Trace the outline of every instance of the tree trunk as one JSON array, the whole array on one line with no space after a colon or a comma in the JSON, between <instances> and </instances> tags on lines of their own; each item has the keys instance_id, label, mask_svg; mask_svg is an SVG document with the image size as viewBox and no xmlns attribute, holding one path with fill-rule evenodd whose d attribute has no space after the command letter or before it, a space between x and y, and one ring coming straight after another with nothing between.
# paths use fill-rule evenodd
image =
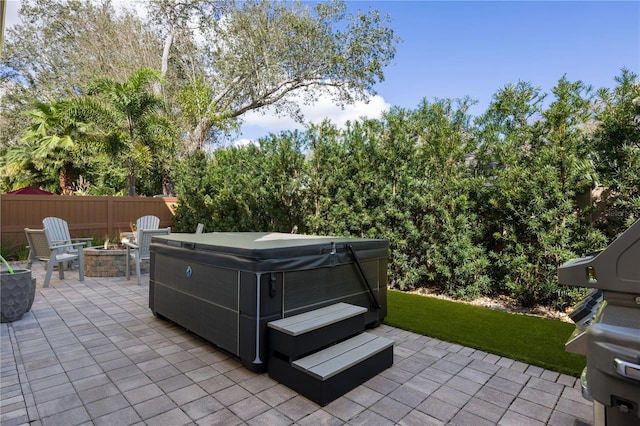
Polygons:
<instances>
[{"instance_id":1,"label":"tree trunk","mask_svg":"<svg viewBox=\"0 0 640 426\"><path fill-rule=\"evenodd\" d=\"M65 162L60 170L59 175L59 183L61 190L62 195L73 195L74 171L72 163Z\"/></svg>"},{"instance_id":2,"label":"tree trunk","mask_svg":"<svg viewBox=\"0 0 640 426\"><path fill-rule=\"evenodd\" d=\"M188 136L187 147L188 151L194 151L197 149L202 149L207 138L207 136L213 125L212 121L207 118L206 113L199 121L195 129ZM210 113L232 89L236 85L242 80L238 75L233 81L229 87L221 92L210 101L207 112ZM239 110L235 110L228 118L234 118L253 108L246 107Z\"/></svg>"},{"instance_id":3,"label":"tree trunk","mask_svg":"<svg viewBox=\"0 0 640 426\"><path fill-rule=\"evenodd\" d=\"M162 58L161 69L161 75L163 79L164 79L168 70L168 64L170 51L173 41L174 37L172 24L165 40Z\"/></svg>"},{"instance_id":4,"label":"tree trunk","mask_svg":"<svg viewBox=\"0 0 640 426\"><path fill-rule=\"evenodd\" d=\"M194 151L203 147L206 137L212 126L212 124L207 117L202 117L199 121L196 127L190 134L188 140L188 145L187 147L188 151Z\"/></svg>"},{"instance_id":5,"label":"tree trunk","mask_svg":"<svg viewBox=\"0 0 640 426\"><path fill-rule=\"evenodd\" d=\"M175 186L173 181L168 173L163 175L162 181L162 185L163 195L166 195L175 196Z\"/></svg>"},{"instance_id":6,"label":"tree trunk","mask_svg":"<svg viewBox=\"0 0 640 426\"><path fill-rule=\"evenodd\" d=\"M128 159L128 170L129 178L128 176L129 184L129 194L127 194L131 197L136 197L135 180L135 167L133 158L130 156Z\"/></svg>"},{"instance_id":7,"label":"tree trunk","mask_svg":"<svg viewBox=\"0 0 640 426\"><path fill-rule=\"evenodd\" d=\"M171 24L169 31L165 40L161 62L161 76L164 81L168 70L168 66L170 51L174 38L173 27ZM159 82L154 82L152 86L154 93L158 96L162 96L162 84Z\"/></svg>"}]
</instances>

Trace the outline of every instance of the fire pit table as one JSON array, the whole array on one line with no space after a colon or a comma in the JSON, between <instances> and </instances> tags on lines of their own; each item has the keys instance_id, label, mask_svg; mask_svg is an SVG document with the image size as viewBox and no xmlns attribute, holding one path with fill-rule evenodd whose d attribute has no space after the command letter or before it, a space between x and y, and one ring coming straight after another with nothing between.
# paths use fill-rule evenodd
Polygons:
<instances>
[{"instance_id":1,"label":"fire pit table","mask_svg":"<svg viewBox=\"0 0 640 426\"><path fill-rule=\"evenodd\" d=\"M122 245L111 245L106 248L104 246L96 247L84 248L85 275L91 277L117 277L126 276L126 261L127 249ZM148 261L143 261L141 268L141 273L148 273L149 269L149 265ZM135 265L132 261L130 265L130 273L136 275Z\"/></svg>"}]
</instances>

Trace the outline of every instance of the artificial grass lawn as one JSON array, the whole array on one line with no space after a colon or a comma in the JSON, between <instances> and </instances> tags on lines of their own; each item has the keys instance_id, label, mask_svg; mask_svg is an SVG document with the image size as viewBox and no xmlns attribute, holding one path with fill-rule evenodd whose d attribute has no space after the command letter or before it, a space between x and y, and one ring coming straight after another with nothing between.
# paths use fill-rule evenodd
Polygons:
<instances>
[{"instance_id":1,"label":"artificial grass lawn","mask_svg":"<svg viewBox=\"0 0 640 426\"><path fill-rule=\"evenodd\" d=\"M452 343L456 343L552 370L558 372L578 377L586 364L585 356L565 352L564 345L576 326L561 321L494 310L487 308L454 302L397 291L389 290L387 294L388 312L384 322L389 325L446 341Z\"/></svg>"}]
</instances>

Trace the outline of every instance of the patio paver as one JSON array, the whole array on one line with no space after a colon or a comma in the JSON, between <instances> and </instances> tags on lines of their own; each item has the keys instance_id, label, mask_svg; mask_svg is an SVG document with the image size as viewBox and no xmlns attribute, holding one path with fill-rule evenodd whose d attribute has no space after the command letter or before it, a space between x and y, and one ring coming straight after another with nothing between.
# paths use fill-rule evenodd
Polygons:
<instances>
[{"instance_id":1,"label":"patio paver","mask_svg":"<svg viewBox=\"0 0 640 426\"><path fill-rule=\"evenodd\" d=\"M236 360L209 343L171 323L154 317L148 307L148 275L143 277L143 286L123 278L86 278L82 284L69 273L63 282L54 274L49 288L41 288L45 270L37 263L32 271L39 281L33 308L20 321L0 324L0 424L10 426L27 424L56 425L196 424L301 425L328 424L401 425L482 424L517 425L591 425L592 405L581 397L576 378L484 352L383 325L370 332L395 340L394 366L322 408L273 380L266 374L256 374L246 369Z\"/></svg>"}]
</instances>

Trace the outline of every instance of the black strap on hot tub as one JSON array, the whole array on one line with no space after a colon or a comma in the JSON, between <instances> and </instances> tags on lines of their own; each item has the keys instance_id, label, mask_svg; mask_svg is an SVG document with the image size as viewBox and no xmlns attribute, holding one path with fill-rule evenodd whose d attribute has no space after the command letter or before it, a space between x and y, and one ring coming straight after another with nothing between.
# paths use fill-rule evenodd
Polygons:
<instances>
[{"instance_id":1,"label":"black strap on hot tub","mask_svg":"<svg viewBox=\"0 0 640 426\"><path fill-rule=\"evenodd\" d=\"M346 246L349 250L353 257L355 261L356 266L360 276L366 285L368 289L370 295L372 299L372 309L381 309L381 306L378 301L368 280L365 275L361 265L358 257L352 245L353 244L346 244Z\"/></svg>"}]
</instances>

